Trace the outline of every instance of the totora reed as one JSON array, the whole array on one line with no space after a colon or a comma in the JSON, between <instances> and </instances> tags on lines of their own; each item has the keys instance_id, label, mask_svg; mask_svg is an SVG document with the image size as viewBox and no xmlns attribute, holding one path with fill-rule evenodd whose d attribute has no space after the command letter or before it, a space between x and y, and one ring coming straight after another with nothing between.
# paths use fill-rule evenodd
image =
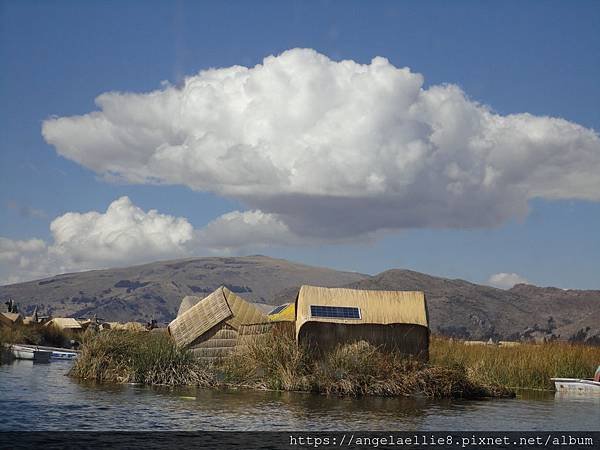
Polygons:
<instances>
[{"instance_id":1,"label":"totora reed","mask_svg":"<svg viewBox=\"0 0 600 450\"><path fill-rule=\"evenodd\" d=\"M273 332L239 347L229 356L210 365L194 359L190 352L179 349L165 333L141 333L109 331L85 338L80 356L69 374L78 378L103 382L138 383L157 385L193 385L201 387L228 387L311 392L335 395L420 396L435 398L473 398L507 396L514 395L513 391L493 382L481 383L468 368L455 365L447 366L425 364L395 353L383 352L363 341L338 347L317 359L312 358L306 348L297 345L292 336L282 332Z\"/></svg>"},{"instance_id":2,"label":"totora reed","mask_svg":"<svg viewBox=\"0 0 600 450\"><path fill-rule=\"evenodd\" d=\"M562 342L553 342L541 344L525 343L514 346L477 345L469 346L460 341L454 341L436 336L430 344L430 362L438 366L453 367L464 367L471 377L486 385L498 385L519 389L540 389L553 390L554 383L549 379L553 377L590 378L600 362L600 347Z\"/></svg>"}]
</instances>

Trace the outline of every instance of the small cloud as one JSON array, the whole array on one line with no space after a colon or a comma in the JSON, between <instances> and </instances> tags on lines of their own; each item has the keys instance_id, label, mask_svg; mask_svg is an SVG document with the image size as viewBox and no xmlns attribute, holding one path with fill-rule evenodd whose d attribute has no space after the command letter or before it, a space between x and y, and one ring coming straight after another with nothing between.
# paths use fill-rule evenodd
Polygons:
<instances>
[{"instance_id":1,"label":"small cloud","mask_svg":"<svg viewBox=\"0 0 600 450\"><path fill-rule=\"evenodd\" d=\"M511 289L514 285L523 283L528 285L529 281L527 279L515 273L506 273L502 272L491 275L487 281L488 284L501 289Z\"/></svg>"},{"instance_id":2,"label":"small cloud","mask_svg":"<svg viewBox=\"0 0 600 450\"><path fill-rule=\"evenodd\" d=\"M27 205L22 205L14 201L9 201L7 204L8 208L17 212L21 217L26 218L43 219L47 218L46 212L40 209L37 209Z\"/></svg>"},{"instance_id":3,"label":"small cloud","mask_svg":"<svg viewBox=\"0 0 600 450\"><path fill-rule=\"evenodd\" d=\"M197 231L197 243L203 247L219 250L245 249L249 246L256 247L261 247L275 245L292 245L302 242L276 215L263 213L260 209L251 211L234 211L220 216L201 229Z\"/></svg>"},{"instance_id":4,"label":"small cloud","mask_svg":"<svg viewBox=\"0 0 600 450\"><path fill-rule=\"evenodd\" d=\"M91 211L83 213L68 212L54 219L50 225L52 241L46 242L40 239L14 240L0 236L0 284L24 281L60 273L103 268L118 265L126 265L209 253L234 254L244 250L276 245L308 244L313 241L299 238L275 215L256 210L246 211L232 211L216 218L202 228L195 229L185 217L176 217L153 210L145 211L124 196L112 202L104 212ZM15 203L14 209L20 209Z\"/></svg>"}]
</instances>

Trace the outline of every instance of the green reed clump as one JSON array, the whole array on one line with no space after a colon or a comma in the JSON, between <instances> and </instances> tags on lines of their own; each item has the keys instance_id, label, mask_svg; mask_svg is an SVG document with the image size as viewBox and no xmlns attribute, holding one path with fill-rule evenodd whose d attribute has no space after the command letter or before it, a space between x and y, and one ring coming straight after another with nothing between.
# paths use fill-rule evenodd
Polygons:
<instances>
[{"instance_id":1,"label":"green reed clump","mask_svg":"<svg viewBox=\"0 0 600 450\"><path fill-rule=\"evenodd\" d=\"M42 345L60 347L68 347L72 339L78 340L70 331L63 330L56 326L46 326L37 324L35 325L29 325L40 338L40 343L37 345Z\"/></svg>"},{"instance_id":2,"label":"green reed clump","mask_svg":"<svg viewBox=\"0 0 600 450\"><path fill-rule=\"evenodd\" d=\"M541 344L524 344L507 347L491 345L466 345L461 341L453 341L443 338L437 337L432 339L430 347L431 363L439 366L452 367L464 367L471 378L483 384L491 384L517 388L542 389L553 389L552 377L587 378L591 377L600 362L600 347L595 347L576 344L554 342Z\"/></svg>"},{"instance_id":3,"label":"green reed clump","mask_svg":"<svg viewBox=\"0 0 600 450\"><path fill-rule=\"evenodd\" d=\"M47 326L39 324L20 325L4 326L0 331L0 339L7 343L17 344L40 345L63 347L68 345L73 336L70 332L65 331L53 326Z\"/></svg>"},{"instance_id":4,"label":"green reed clump","mask_svg":"<svg viewBox=\"0 0 600 450\"><path fill-rule=\"evenodd\" d=\"M10 338L11 337L10 328L6 326L0 326L0 347L4 347L6 343L7 344L11 344L12 342Z\"/></svg>"},{"instance_id":5,"label":"green reed clump","mask_svg":"<svg viewBox=\"0 0 600 450\"><path fill-rule=\"evenodd\" d=\"M11 336L9 327L5 326L0 326L0 365L10 360L11 355L10 350L8 346L13 343L10 338Z\"/></svg>"},{"instance_id":6,"label":"green reed clump","mask_svg":"<svg viewBox=\"0 0 600 450\"><path fill-rule=\"evenodd\" d=\"M214 365L214 370L218 371L225 383L249 386L257 388L292 391L308 391L312 389L310 357L306 349L297 345L293 336L285 330L276 330L260 338L250 340L247 344L238 346L234 352Z\"/></svg>"},{"instance_id":7,"label":"green reed clump","mask_svg":"<svg viewBox=\"0 0 600 450\"><path fill-rule=\"evenodd\" d=\"M434 398L470 398L513 395L512 391L493 384L484 386L470 378L466 371L458 368L434 367L397 353L383 352L364 341L339 346L330 352L316 357L314 352L297 345L292 337L272 334L255 340L249 344L238 348L233 354L216 365L227 383L261 389L308 391L332 395L357 396L367 395L388 396L401 396L422 395Z\"/></svg>"},{"instance_id":8,"label":"green reed clump","mask_svg":"<svg viewBox=\"0 0 600 450\"><path fill-rule=\"evenodd\" d=\"M325 356L318 365L315 373L320 392L329 394L350 395L404 396L421 395L433 398L474 398L494 396L511 396L513 392L496 385L483 385L470 378L466 372L460 368L435 367L396 352L384 352L363 341L352 344L341 345Z\"/></svg>"},{"instance_id":9,"label":"green reed clump","mask_svg":"<svg viewBox=\"0 0 600 450\"><path fill-rule=\"evenodd\" d=\"M168 335L162 333L107 331L88 336L84 341L80 354L69 374L75 377L83 379L109 382L126 383L139 383L157 385L194 385L209 386L213 384L212 374L187 351L177 348Z\"/></svg>"},{"instance_id":10,"label":"green reed clump","mask_svg":"<svg viewBox=\"0 0 600 450\"><path fill-rule=\"evenodd\" d=\"M260 389L313 392L332 395L357 396L367 395L388 396L406 396L419 395L434 398L476 398L494 396L513 396L513 392L492 379L483 379L472 368L453 363L449 365L431 365L394 352L385 352L363 341L339 346L323 355L297 345L293 335L287 332L277 330L266 335L247 340L228 356L209 364L196 360L189 351L179 349L167 334L141 332L109 331L86 336L79 357L70 373L74 377L108 382L177 385L196 385L204 387L242 387Z\"/></svg>"}]
</instances>

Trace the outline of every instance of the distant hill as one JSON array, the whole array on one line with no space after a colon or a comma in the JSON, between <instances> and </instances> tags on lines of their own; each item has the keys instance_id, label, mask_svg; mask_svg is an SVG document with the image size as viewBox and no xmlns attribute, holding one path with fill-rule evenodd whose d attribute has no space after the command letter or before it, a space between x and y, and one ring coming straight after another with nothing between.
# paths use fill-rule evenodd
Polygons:
<instances>
[{"instance_id":1,"label":"distant hill","mask_svg":"<svg viewBox=\"0 0 600 450\"><path fill-rule=\"evenodd\" d=\"M374 276L310 266L262 256L224 258L197 258L159 262L126 268L91 271L61 275L50 278L0 287L0 299L13 298L25 313L31 313L37 304L42 312L58 316L96 316L108 320L168 321L175 317L182 298L186 295L206 295L222 284L250 300L274 305L294 300L301 284L310 284L333 287L342 286L359 289L390 290L423 290L427 295L431 329L434 333L474 340L501 339L507 340L557 338L600 344L600 291L566 290L520 284L507 291L456 279L446 279L408 270L395 269L386 271Z\"/></svg>"},{"instance_id":2,"label":"distant hill","mask_svg":"<svg viewBox=\"0 0 600 450\"><path fill-rule=\"evenodd\" d=\"M430 318L430 327L434 333L474 340L501 339L510 340L552 338L568 339L600 344L600 291L566 290L555 288L542 288L529 285L519 284L509 290L504 290L475 284L462 280L436 277L408 270L392 269L370 278L351 283L347 287L359 289L388 290L421 290L426 293Z\"/></svg>"},{"instance_id":3,"label":"distant hill","mask_svg":"<svg viewBox=\"0 0 600 450\"><path fill-rule=\"evenodd\" d=\"M305 284L314 284L326 286L338 286L362 279L368 275L309 266L263 256L220 258L215 257L174 260L129 267L58 275L50 278L0 287L0 299L13 298L23 312L30 314L37 304L43 313L59 316L85 317L95 315L106 320L122 321L133 320L144 321L153 318L159 321L171 321L175 316L184 295L204 296L223 284L233 291L252 301L272 304L277 293L290 287Z\"/></svg>"}]
</instances>

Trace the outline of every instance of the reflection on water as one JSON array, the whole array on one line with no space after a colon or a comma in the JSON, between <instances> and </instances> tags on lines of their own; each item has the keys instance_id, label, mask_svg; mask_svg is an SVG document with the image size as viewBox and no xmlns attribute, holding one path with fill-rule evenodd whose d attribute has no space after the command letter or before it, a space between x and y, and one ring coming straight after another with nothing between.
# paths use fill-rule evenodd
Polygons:
<instances>
[{"instance_id":1,"label":"reflection on water","mask_svg":"<svg viewBox=\"0 0 600 450\"><path fill-rule=\"evenodd\" d=\"M39 430L65 429L74 430L294 430L483 430L596 430L600 428L600 396L562 396L547 392L521 391L516 399L473 401L433 401L421 398L340 398L298 393L262 392L239 390L200 390L192 388L153 388L131 385L104 385L78 382L66 376L71 362L56 362L37 366L27 361L19 361L0 367L0 405L3 411L0 430L34 429Z\"/></svg>"}]
</instances>

